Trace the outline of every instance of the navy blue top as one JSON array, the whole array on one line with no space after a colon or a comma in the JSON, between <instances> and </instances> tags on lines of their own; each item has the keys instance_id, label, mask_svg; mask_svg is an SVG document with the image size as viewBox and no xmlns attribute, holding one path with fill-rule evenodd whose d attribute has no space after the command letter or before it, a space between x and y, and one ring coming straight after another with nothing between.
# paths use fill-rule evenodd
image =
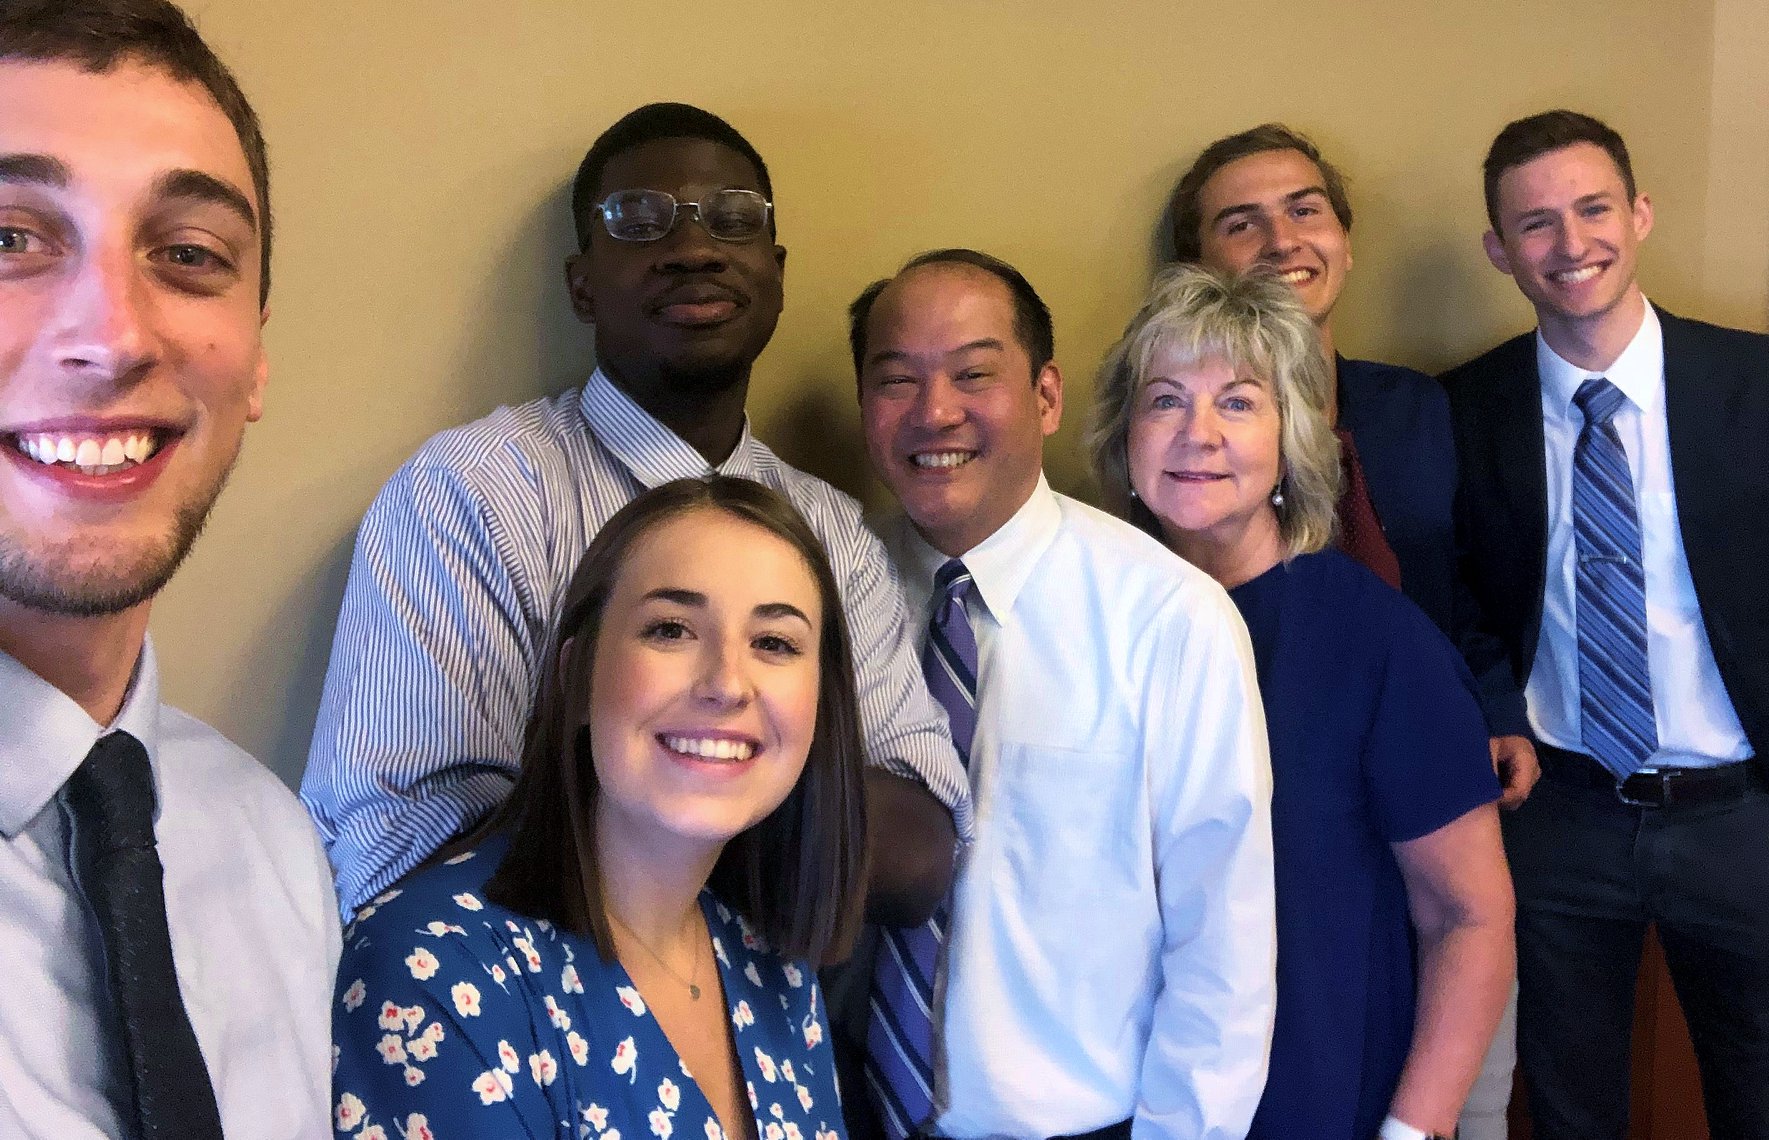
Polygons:
<instances>
[{"instance_id":1,"label":"navy blue top","mask_svg":"<svg viewBox=\"0 0 1769 1140\"><path fill-rule=\"evenodd\" d=\"M1415 948L1404 883L1391 846L1431 833L1500 794L1472 681L1457 652L1417 607L1347 555L1331 550L1295 558L1230 591L1249 628L1267 717L1274 780L1273 817L1278 948L1276 1025L1268 1080L1249 1140L1370 1140L1385 1116L1410 1044L1414 1013Z\"/></svg>"},{"instance_id":2,"label":"navy blue top","mask_svg":"<svg viewBox=\"0 0 1769 1140\"><path fill-rule=\"evenodd\" d=\"M485 900L484 886L508 845L498 836L473 851L415 873L362 909L346 934L334 1008L334 1123L338 1137L417 1140L615 1140L616 1136L690 1140L724 1140L724 1133L705 1097L619 961L604 962L592 941ZM758 1135L764 1140L838 1140L844 1135L832 1048L813 970L777 957L738 915L705 891L700 897L719 973L707 999L724 1000Z\"/></svg>"},{"instance_id":3,"label":"navy blue top","mask_svg":"<svg viewBox=\"0 0 1769 1140\"><path fill-rule=\"evenodd\" d=\"M1499 662L1477 679L1477 692L1492 735L1528 735L1522 694L1495 640L1477 630L1478 616L1474 598L1458 579L1453 514L1458 468L1448 400L1444 389L1433 379L1408 367L1337 357L1339 425L1351 432L1383 532L1400 565L1403 591L1470 660Z\"/></svg>"}]
</instances>

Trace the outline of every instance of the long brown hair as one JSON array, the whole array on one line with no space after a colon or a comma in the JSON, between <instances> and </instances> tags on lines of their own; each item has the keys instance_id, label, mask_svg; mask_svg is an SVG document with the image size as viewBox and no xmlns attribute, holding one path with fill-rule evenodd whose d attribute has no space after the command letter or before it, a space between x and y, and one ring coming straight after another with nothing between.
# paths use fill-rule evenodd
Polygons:
<instances>
[{"instance_id":1,"label":"long brown hair","mask_svg":"<svg viewBox=\"0 0 1769 1140\"><path fill-rule=\"evenodd\" d=\"M466 843L507 830L511 846L484 890L497 903L593 939L604 959L613 959L614 948L604 907L596 838L598 785L591 750L587 703L603 609L636 540L672 518L700 509L718 510L772 533L794 547L812 571L823 607L816 723L805 767L793 789L773 812L726 843L708 882L781 955L821 965L846 957L859 927L865 880L865 821L862 793L862 750L852 654L837 585L821 544L797 510L780 493L748 480L717 476L671 482L635 498L604 524L587 550L569 585L537 704L527 728L521 773L507 801Z\"/></svg>"}]
</instances>

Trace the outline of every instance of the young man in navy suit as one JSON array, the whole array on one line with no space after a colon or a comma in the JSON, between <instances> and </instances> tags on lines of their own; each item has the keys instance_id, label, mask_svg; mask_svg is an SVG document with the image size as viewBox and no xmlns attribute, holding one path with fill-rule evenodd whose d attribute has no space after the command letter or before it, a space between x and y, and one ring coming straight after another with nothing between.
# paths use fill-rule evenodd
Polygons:
<instances>
[{"instance_id":1,"label":"young man in navy suit","mask_svg":"<svg viewBox=\"0 0 1769 1140\"><path fill-rule=\"evenodd\" d=\"M1535 307L1539 326L1446 375L1461 466L1456 520L1464 574L1521 682L1544 770L1542 785L1505 824L1518 901L1519 1048L1538 1138L1625 1136L1634 994L1645 928L1655 923L1696 1047L1714 1137L1769 1137L1769 594L1769 337L1678 318L1648 304L1635 279L1637 249L1653 228L1653 203L1637 191L1624 140L1596 118L1553 110L1508 124L1485 159L1486 253Z\"/></svg>"}]
</instances>

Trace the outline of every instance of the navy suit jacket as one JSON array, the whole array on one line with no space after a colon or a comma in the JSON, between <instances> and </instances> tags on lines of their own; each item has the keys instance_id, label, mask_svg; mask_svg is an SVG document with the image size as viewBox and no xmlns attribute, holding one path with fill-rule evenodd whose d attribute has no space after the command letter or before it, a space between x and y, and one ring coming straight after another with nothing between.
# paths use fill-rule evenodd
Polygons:
<instances>
[{"instance_id":1,"label":"navy suit jacket","mask_svg":"<svg viewBox=\"0 0 1769 1140\"><path fill-rule=\"evenodd\" d=\"M1722 682L1758 758L1769 757L1769 336L1678 318L1660 309L1664 343L1666 404L1673 485L1682 544ZM1456 517L1462 570L1519 686L1525 684L1537 650L1545 580L1547 531L1545 446L1534 333L1526 333L1445 374L1461 470Z\"/></svg>"},{"instance_id":2,"label":"navy suit jacket","mask_svg":"<svg viewBox=\"0 0 1769 1140\"><path fill-rule=\"evenodd\" d=\"M1458 468L1448 400L1438 382L1407 367L1337 357L1339 425L1352 434L1375 510L1400 566L1403 592L1457 645L1476 677L1491 734L1528 734L1521 689L1503 657L1503 648L1481 622L1472 596L1458 578L1453 513Z\"/></svg>"}]
</instances>

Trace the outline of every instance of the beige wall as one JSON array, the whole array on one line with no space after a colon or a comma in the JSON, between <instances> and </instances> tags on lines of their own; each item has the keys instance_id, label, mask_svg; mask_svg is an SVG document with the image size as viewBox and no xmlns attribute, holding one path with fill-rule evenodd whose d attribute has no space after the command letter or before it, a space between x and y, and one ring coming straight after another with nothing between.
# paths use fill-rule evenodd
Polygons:
<instances>
[{"instance_id":1,"label":"beige wall","mask_svg":"<svg viewBox=\"0 0 1769 1140\"><path fill-rule=\"evenodd\" d=\"M1511 116L1562 103L1607 117L1628 136L1660 215L1642 269L1654 298L1761 327L1769 281L1720 261L1709 172L1717 101L1742 115L1758 55L1715 54L1716 3L1648 0L1206 5L1159 0L1004 2L921 0L859 5L763 0L751 5L619 5L581 0L479 2L192 0L194 11L261 109L273 147L278 233L270 402L206 537L157 610L155 629L171 697L296 779L303 762L356 522L386 475L436 429L577 381L589 368L589 335L571 318L560 289L569 176L588 141L623 111L653 98L695 101L730 117L770 159L789 260L787 313L755 377L752 407L760 432L789 458L868 495L843 344L842 310L855 291L917 249L940 244L975 244L1019 262L1052 303L1069 384L1069 418L1048 459L1059 487L1085 486L1076 446L1097 359L1131 310L1150 273L1154 227L1169 186L1202 143L1219 134L1278 117L1312 132L1354 178L1356 267L1341 312L1345 349L1438 369L1528 325L1525 305L1481 257L1478 161L1494 130ZM1726 20L1749 25L1756 0L1716 0Z\"/></svg>"}]
</instances>

